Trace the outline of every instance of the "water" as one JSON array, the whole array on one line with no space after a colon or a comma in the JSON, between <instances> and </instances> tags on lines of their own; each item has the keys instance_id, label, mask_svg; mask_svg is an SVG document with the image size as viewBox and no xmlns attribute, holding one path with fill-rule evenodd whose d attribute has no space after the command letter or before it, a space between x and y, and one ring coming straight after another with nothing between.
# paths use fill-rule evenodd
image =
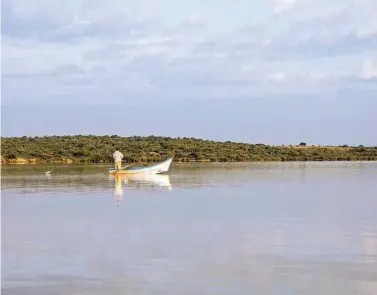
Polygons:
<instances>
[{"instance_id":1,"label":"water","mask_svg":"<svg viewBox=\"0 0 377 295\"><path fill-rule=\"evenodd\" d=\"M175 294L274 294L278 295L311 294L377 294L377 163L353 163L175 164L168 175L139 179L117 178L104 174L104 166L50 166L34 165L2 166L2 294ZM43 174L47 170L51 170L51 176Z\"/></svg>"}]
</instances>

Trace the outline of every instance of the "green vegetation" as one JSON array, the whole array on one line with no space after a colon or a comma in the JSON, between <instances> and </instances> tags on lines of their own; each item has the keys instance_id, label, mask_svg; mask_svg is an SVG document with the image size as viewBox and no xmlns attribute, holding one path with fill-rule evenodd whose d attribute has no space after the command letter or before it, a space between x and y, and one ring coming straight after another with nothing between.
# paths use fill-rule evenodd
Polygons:
<instances>
[{"instance_id":1,"label":"green vegetation","mask_svg":"<svg viewBox=\"0 0 377 295\"><path fill-rule=\"evenodd\" d=\"M120 137L116 135L108 136L79 135L73 136L15 137L3 137L1 146L2 150L2 163L28 162L35 163L45 162L68 163L101 163L112 162L112 154L117 147L124 155L124 162L153 162L162 160L173 155L175 161L210 161L214 162L261 161L328 161L377 160L377 147L350 147L345 145L337 147L331 146L310 146L302 144L295 146L272 146L261 144L250 144L230 142L219 142L190 138L175 138L154 136L144 137L135 136L131 137Z\"/></svg>"}]
</instances>

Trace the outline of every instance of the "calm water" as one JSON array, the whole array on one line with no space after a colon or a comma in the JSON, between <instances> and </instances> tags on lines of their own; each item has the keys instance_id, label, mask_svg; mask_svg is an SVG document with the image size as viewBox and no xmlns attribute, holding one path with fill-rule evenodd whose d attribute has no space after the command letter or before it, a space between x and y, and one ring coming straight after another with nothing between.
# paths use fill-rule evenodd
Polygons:
<instances>
[{"instance_id":1,"label":"calm water","mask_svg":"<svg viewBox=\"0 0 377 295\"><path fill-rule=\"evenodd\" d=\"M278 295L311 294L377 294L377 163L353 163L230 164L174 165L169 175L144 178L110 177L104 173L104 166L53 166L23 165L2 167L2 294L32 295L57 294L170 294L178 295L209 294L274 294ZM51 170L51 177L44 174L45 170Z\"/></svg>"}]
</instances>

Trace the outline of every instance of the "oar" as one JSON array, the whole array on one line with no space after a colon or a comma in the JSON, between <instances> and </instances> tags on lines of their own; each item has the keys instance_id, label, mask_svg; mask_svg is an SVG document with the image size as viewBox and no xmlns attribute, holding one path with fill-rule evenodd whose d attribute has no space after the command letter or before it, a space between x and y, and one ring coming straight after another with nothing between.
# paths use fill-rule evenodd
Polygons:
<instances>
[{"instance_id":1,"label":"oar","mask_svg":"<svg viewBox=\"0 0 377 295\"><path fill-rule=\"evenodd\" d=\"M144 160L143 162L139 161L139 163L146 167L147 166L149 165L145 164ZM142 155L146 157L146 152L145 154L144 150L142 150Z\"/></svg>"},{"instance_id":2,"label":"oar","mask_svg":"<svg viewBox=\"0 0 377 295\"><path fill-rule=\"evenodd\" d=\"M147 164L143 161L140 160L137 162L144 166L147 166Z\"/></svg>"},{"instance_id":3,"label":"oar","mask_svg":"<svg viewBox=\"0 0 377 295\"><path fill-rule=\"evenodd\" d=\"M125 168L135 165L135 163L133 163L129 164L122 167Z\"/></svg>"}]
</instances>

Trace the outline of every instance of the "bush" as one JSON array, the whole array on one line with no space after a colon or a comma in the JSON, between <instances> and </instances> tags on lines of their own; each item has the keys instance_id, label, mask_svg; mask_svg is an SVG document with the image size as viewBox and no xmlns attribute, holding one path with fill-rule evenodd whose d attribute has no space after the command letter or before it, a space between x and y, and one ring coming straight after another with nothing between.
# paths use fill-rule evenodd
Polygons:
<instances>
[{"instance_id":1,"label":"bush","mask_svg":"<svg viewBox=\"0 0 377 295\"><path fill-rule=\"evenodd\" d=\"M303 150L292 146L270 146L262 144L250 144L230 142L219 142L189 138L171 138L156 136L143 137L137 136L130 137L108 136L56 136L46 137L22 138L10 137L2 138L2 154L5 159L14 159L18 157L27 158L36 158L42 161L57 160L62 157L71 159L75 162L89 162L93 163L112 162L112 154L116 145L124 155L124 162L152 162L160 161L174 154L174 161L195 161L206 160L226 162L237 161L302 161L347 159L358 160L377 160L377 147L351 147L346 149L309 146ZM302 141L299 146L307 146Z\"/></svg>"}]
</instances>

